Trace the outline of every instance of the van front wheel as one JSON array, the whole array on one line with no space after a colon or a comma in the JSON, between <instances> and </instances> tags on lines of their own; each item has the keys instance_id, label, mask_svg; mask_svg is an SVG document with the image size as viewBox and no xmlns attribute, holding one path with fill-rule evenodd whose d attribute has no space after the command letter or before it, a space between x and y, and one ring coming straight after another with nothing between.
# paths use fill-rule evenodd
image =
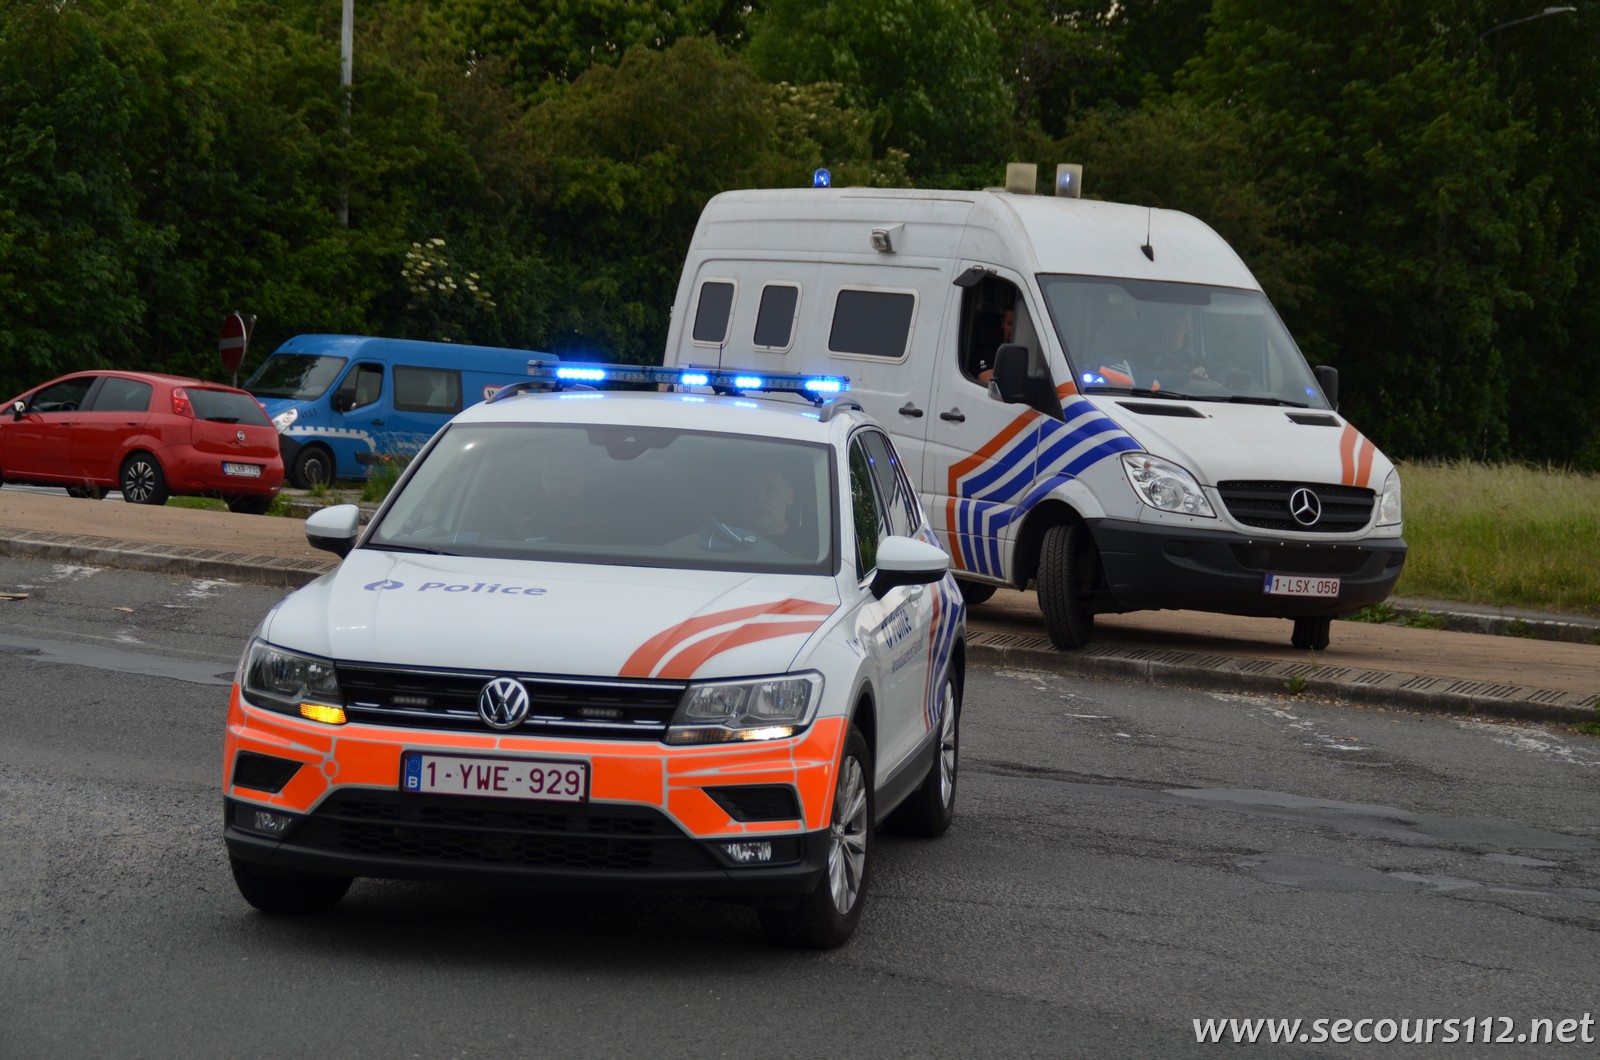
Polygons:
<instances>
[{"instance_id":1,"label":"van front wheel","mask_svg":"<svg viewBox=\"0 0 1600 1060\"><path fill-rule=\"evenodd\" d=\"M1052 526L1043 537L1036 579L1038 598L1047 633L1055 646L1062 649L1075 649L1086 645L1092 639L1094 616L1087 603L1095 574L1095 550L1087 529L1077 524Z\"/></svg>"},{"instance_id":2,"label":"van front wheel","mask_svg":"<svg viewBox=\"0 0 1600 1060\"><path fill-rule=\"evenodd\" d=\"M319 446L305 446L294 460L290 475L296 487L303 489L312 489L321 484L331 484L333 473L333 461L331 455Z\"/></svg>"}]
</instances>

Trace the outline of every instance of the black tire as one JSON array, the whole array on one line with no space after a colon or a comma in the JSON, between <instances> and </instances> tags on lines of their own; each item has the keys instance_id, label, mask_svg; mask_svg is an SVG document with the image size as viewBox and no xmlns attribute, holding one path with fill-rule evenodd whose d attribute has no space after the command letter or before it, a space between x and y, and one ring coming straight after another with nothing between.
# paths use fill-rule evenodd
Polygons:
<instances>
[{"instance_id":1,"label":"black tire","mask_svg":"<svg viewBox=\"0 0 1600 1060\"><path fill-rule=\"evenodd\" d=\"M833 949L848 940L855 930L865 902L875 844L872 756L860 731L851 724L841 752L831 821L827 864L815 888L790 907L758 908L758 915L766 938L774 944L805 949Z\"/></svg>"},{"instance_id":2,"label":"black tire","mask_svg":"<svg viewBox=\"0 0 1600 1060\"><path fill-rule=\"evenodd\" d=\"M998 587L990 584L958 579L957 584L968 607L980 605L989 600L995 593Z\"/></svg>"},{"instance_id":3,"label":"black tire","mask_svg":"<svg viewBox=\"0 0 1600 1060\"><path fill-rule=\"evenodd\" d=\"M250 905L263 912L271 914L300 915L323 912L332 908L344 897L353 882L351 878L285 870L272 870L230 855L230 866L238 890Z\"/></svg>"},{"instance_id":4,"label":"black tire","mask_svg":"<svg viewBox=\"0 0 1600 1060\"><path fill-rule=\"evenodd\" d=\"M230 512L241 514L258 515L266 514L275 498L252 495L237 495L224 498Z\"/></svg>"},{"instance_id":5,"label":"black tire","mask_svg":"<svg viewBox=\"0 0 1600 1060\"><path fill-rule=\"evenodd\" d=\"M940 716L937 748L935 758L922 785L890 815L887 823L898 833L923 838L938 837L948 830L953 820L959 775L959 730L961 707L961 685L955 674L946 672L940 688Z\"/></svg>"},{"instance_id":6,"label":"black tire","mask_svg":"<svg viewBox=\"0 0 1600 1060\"><path fill-rule=\"evenodd\" d=\"M1293 628L1291 642L1294 647L1313 650L1324 650L1329 646L1332 617L1326 616L1301 616L1293 619Z\"/></svg>"},{"instance_id":7,"label":"black tire","mask_svg":"<svg viewBox=\"0 0 1600 1060\"><path fill-rule=\"evenodd\" d=\"M1037 594L1047 633L1055 646L1067 650L1080 648L1092 640L1094 616L1087 603L1094 579L1096 562L1092 541L1086 528L1076 524L1049 527L1043 538L1036 578Z\"/></svg>"},{"instance_id":8,"label":"black tire","mask_svg":"<svg viewBox=\"0 0 1600 1060\"><path fill-rule=\"evenodd\" d=\"M295 486L302 489L313 489L319 484L332 484L334 468L334 459L329 451L317 445L309 445L302 448L296 457L290 470L290 479Z\"/></svg>"},{"instance_id":9,"label":"black tire","mask_svg":"<svg viewBox=\"0 0 1600 1060\"><path fill-rule=\"evenodd\" d=\"M66 487L66 491L69 496L74 498L99 500L105 496L106 490L102 487L91 485L76 485Z\"/></svg>"},{"instance_id":10,"label":"black tire","mask_svg":"<svg viewBox=\"0 0 1600 1060\"><path fill-rule=\"evenodd\" d=\"M161 465L157 459L148 453L137 452L126 459L119 474L119 484L125 500L130 503L154 505L164 505L169 498L170 494Z\"/></svg>"}]
</instances>

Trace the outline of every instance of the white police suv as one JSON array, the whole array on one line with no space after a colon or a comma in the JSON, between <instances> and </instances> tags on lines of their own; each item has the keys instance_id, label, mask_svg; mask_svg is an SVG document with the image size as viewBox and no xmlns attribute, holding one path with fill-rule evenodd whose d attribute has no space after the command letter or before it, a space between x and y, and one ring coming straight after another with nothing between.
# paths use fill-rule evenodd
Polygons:
<instances>
[{"instance_id":1,"label":"white police suv","mask_svg":"<svg viewBox=\"0 0 1600 1060\"><path fill-rule=\"evenodd\" d=\"M529 381L459 415L420 453L364 533L354 505L327 509L306 520L310 542L344 556L340 567L284 599L264 620L245 652L230 701L224 760L225 838L236 883L247 902L267 912L316 912L338 903L355 876L512 878L559 888L628 888L749 897L773 941L820 948L845 942L861 915L881 821L923 837L943 833L954 809L965 640L963 600L886 432L839 393L848 380L533 361ZM600 391L602 382L665 383L667 392Z\"/></svg>"}]
</instances>

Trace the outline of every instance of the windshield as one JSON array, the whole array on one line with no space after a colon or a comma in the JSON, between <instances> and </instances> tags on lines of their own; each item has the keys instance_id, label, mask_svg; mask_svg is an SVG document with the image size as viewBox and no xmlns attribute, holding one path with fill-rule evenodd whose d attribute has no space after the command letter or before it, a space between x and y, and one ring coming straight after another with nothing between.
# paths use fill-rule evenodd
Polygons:
<instances>
[{"instance_id":1,"label":"windshield","mask_svg":"<svg viewBox=\"0 0 1600 1060\"><path fill-rule=\"evenodd\" d=\"M1325 409L1329 408L1305 360L1264 295L1257 292L1198 285L1071 276L1039 276L1044 297L1080 392L1138 392L1144 395L1279 404Z\"/></svg>"},{"instance_id":2,"label":"windshield","mask_svg":"<svg viewBox=\"0 0 1600 1060\"><path fill-rule=\"evenodd\" d=\"M245 388L257 397L287 398L297 400L313 400L325 393L338 376L347 360L339 357L289 353L273 353L245 384Z\"/></svg>"},{"instance_id":3,"label":"windshield","mask_svg":"<svg viewBox=\"0 0 1600 1060\"><path fill-rule=\"evenodd\" d=\"M750 437L641 427L528 424L451 425L427 451L364 543L364 547L460 555L654 567L782 573L832 574L836 549L833 472L827 446Z\"/></svg>"}]
</instances>

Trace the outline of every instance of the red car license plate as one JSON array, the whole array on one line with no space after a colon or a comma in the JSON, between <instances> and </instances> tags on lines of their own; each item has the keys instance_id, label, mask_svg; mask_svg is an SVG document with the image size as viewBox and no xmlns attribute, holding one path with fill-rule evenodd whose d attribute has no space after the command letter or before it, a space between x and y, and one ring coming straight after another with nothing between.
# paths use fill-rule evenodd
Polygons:
<instances>
[{"instance_id":1,"label":"red car license plate","mask_svg":"<svg viewBox=\"0 0 1600 1060\"><path fill-rule=\"evenodd\" d=\"M587 801L589 789L589 763L585 761L459 756L407 751L402 756L401 787L404 792L446 794L533 800L576 802Z\"/></svg>"}]
</instances>

